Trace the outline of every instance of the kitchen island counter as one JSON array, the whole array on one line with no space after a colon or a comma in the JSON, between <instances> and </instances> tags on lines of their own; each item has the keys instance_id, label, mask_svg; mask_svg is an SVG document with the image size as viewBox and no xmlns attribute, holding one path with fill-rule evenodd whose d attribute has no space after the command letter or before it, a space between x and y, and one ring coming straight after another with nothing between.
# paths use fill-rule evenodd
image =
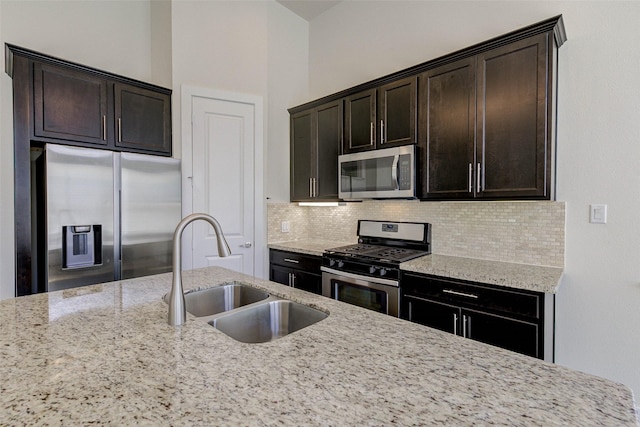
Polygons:
<instances>
[{"instance_id":1,"label":"kitchen island counter","mask_svg":"<svg viewBox=\"0 0 640 427\"><path fill-rule=\"evenodd\" d=\"M526 425L637 425L632 394L628 387L576 371L281 285L213 267L184 273L184 288L191 289L238 281L325 311L330 316L318 323L274 341L262 344L242 344L189 314L185 325L176 328L167 324L167 306L160 298L170 290L171 274L165 274L0 301L0 320L3 332L0 338L0 425L84 425L88 424L205 425L479 425L497 424Z\"/></svg>"}]
</instances>

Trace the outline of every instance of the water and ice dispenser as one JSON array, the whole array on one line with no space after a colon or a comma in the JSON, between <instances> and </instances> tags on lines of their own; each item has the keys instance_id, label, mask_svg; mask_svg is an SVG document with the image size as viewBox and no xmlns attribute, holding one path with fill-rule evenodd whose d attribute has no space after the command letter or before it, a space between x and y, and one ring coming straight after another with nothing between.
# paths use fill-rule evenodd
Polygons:
<instances>
[{"instance_id":1,"label":"water and ice dispenser","mask_svg":"<svg viewBox=\"0 0 640 427\"><path fill-rule=\"evenodd\" d=\"M62 227L62 235L63 239L62 246L63 251L62 268L67 269L89 267L102 264L102 225L71 225Z\"/></svg>"}]
</instances>

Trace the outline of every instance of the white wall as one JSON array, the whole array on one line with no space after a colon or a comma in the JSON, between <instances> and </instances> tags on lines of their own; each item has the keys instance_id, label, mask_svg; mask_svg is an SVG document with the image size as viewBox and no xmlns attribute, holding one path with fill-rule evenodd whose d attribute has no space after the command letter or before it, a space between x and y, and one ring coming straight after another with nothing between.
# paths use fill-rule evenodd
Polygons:
<instances>
[{"instance_id":1,"label":"white wall","mask_svg":"<svg viewBox=\"0 0 640 427\"><path fill-rule=\"evenodd\" d=\"M287 109L300 103L307 95L308 49L308 23L274 1L215 1L207 2L178 1L172 3L173 61L173 84L177 95L182 84L193 86L263 96L265 104L265 168L268 179L265 184L265 196L282 201L289 201L289 134ZM174 129L174 146L180 147L180 96L174 96L173 105Z\"/></svg>"},{"instance_id":2,"label":"white wall","mask_svg":"<svg viewBox=\"0 0 640 427\"><path fill-rule=\"evenodd\" d=\"M80 2L76 1L11 1L1 0L0 5L0 42L4 51L4 43L9 43L93 67L141 80L154 82L151 76L150 43L151 22L149 1L127 1L123 2L103 1ZM14 265L15 259L13 221L13 152L12 83L3 66L0 78L0 107L2 112L0 119L0 299L14 297Z\"/></svg>"},{"instance_id":3,"label":"white wall","mask_svg":"<svg viewBox=\"0 0 640 427\"><path fill-rule=\"evenodd\" d=\"M390 2L346 1L310 22L310 98L317 98L465 47L559 14L563 14L569 41L560 50L558 125L558 177L557 199L567 203L565 274L557 299L557 363L602 376L629 385L640 395L640 262L640 235L637 231L637 213L640 209L640 112L638 71L640 58L637 42L640 38L640 2L519 1ZM588 224L589 203L607 203L609 208L609 222L605 225Z\"/></svg>"}]
</instances>

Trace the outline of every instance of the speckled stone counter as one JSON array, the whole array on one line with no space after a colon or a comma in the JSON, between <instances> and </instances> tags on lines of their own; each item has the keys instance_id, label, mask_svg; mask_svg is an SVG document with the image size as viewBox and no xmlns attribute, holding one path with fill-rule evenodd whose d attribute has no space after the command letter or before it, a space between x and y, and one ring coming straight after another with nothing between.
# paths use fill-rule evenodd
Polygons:
<instances>
[{"instance_id":1,"label":"speckled stone counter","mask_svg":"<svg viewBox=\"0 0 640 427\"><path fill-rule=\"evenodd\" d=\"M427 256L415 259L400 265L401 270L450 278L473 281L483 283L547 293L556 293L564 269L558 268L512 263L432 254ZM356 242L336 242L316 240L309 241L294 241L274 243L269 243L269 248L321 256L324 250Z\"/></svg>"},{"instance_id":2,"label":"speckled stone counter","mask_svg":"<svg viewBox=\"0 0 640 427\"><path fill-rule=\"evenodd\" d=\"M167 325L167 305L160 299L170 288L171 274L161 275L0 301L0 425L77 425L100 424L127 425L353 425L563 425L638 425L632 395L626 386L517 354L278 284L213 267L184 273L184 282L187 289L238 281L328 312L329 318L270 343L243 345L189 314L186 324L178 328Z\"/></svg>"},{"instance_id":3,"label":"speckled stone counter","mask_svg":"<svg viewBox=\"0 0 640 427\"><path fill-rule=\"evenodd\" d=\"M409 261L400 265L402 270L438 276L472 281L514 288L523 289L546 293L556 293L563 272L561 268L548 267L465 258L433 254Z\"/></svg>"},{"instance_id":4,"label":"speckled stone counter","mask_svg":"<svg viewBox=\"0 0 640 427\"><path fill-rule=\"evenodd\" d=\"M343 241L313 240L300 240L296 241L289 241L285 242L269 243L269 249L274 249L318 256L322 256L324 251L328 249L347 245L357 243L357 240L349 241Z\"/></svg>"}]
</instances>

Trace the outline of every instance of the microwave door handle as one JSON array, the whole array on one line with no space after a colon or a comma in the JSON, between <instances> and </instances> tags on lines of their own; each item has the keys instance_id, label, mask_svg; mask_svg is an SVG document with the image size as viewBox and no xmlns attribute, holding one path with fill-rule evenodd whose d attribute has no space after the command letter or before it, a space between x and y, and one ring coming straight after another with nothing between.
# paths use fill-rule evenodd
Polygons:
<instances>
[{"instance_id":1,"label":"microwave door handle","mask_svg":"<svg viewBox=\"0 0 640 427\"><path fill-rule=\"evenodd\" d=\"M398 179L398 170L397 168L399 160L399 155L395 155L394 158L391 171L392 175L392 180L394 184L395 188L395 190L399 190L400 189Z\"/></svg>"}]
</instances>

